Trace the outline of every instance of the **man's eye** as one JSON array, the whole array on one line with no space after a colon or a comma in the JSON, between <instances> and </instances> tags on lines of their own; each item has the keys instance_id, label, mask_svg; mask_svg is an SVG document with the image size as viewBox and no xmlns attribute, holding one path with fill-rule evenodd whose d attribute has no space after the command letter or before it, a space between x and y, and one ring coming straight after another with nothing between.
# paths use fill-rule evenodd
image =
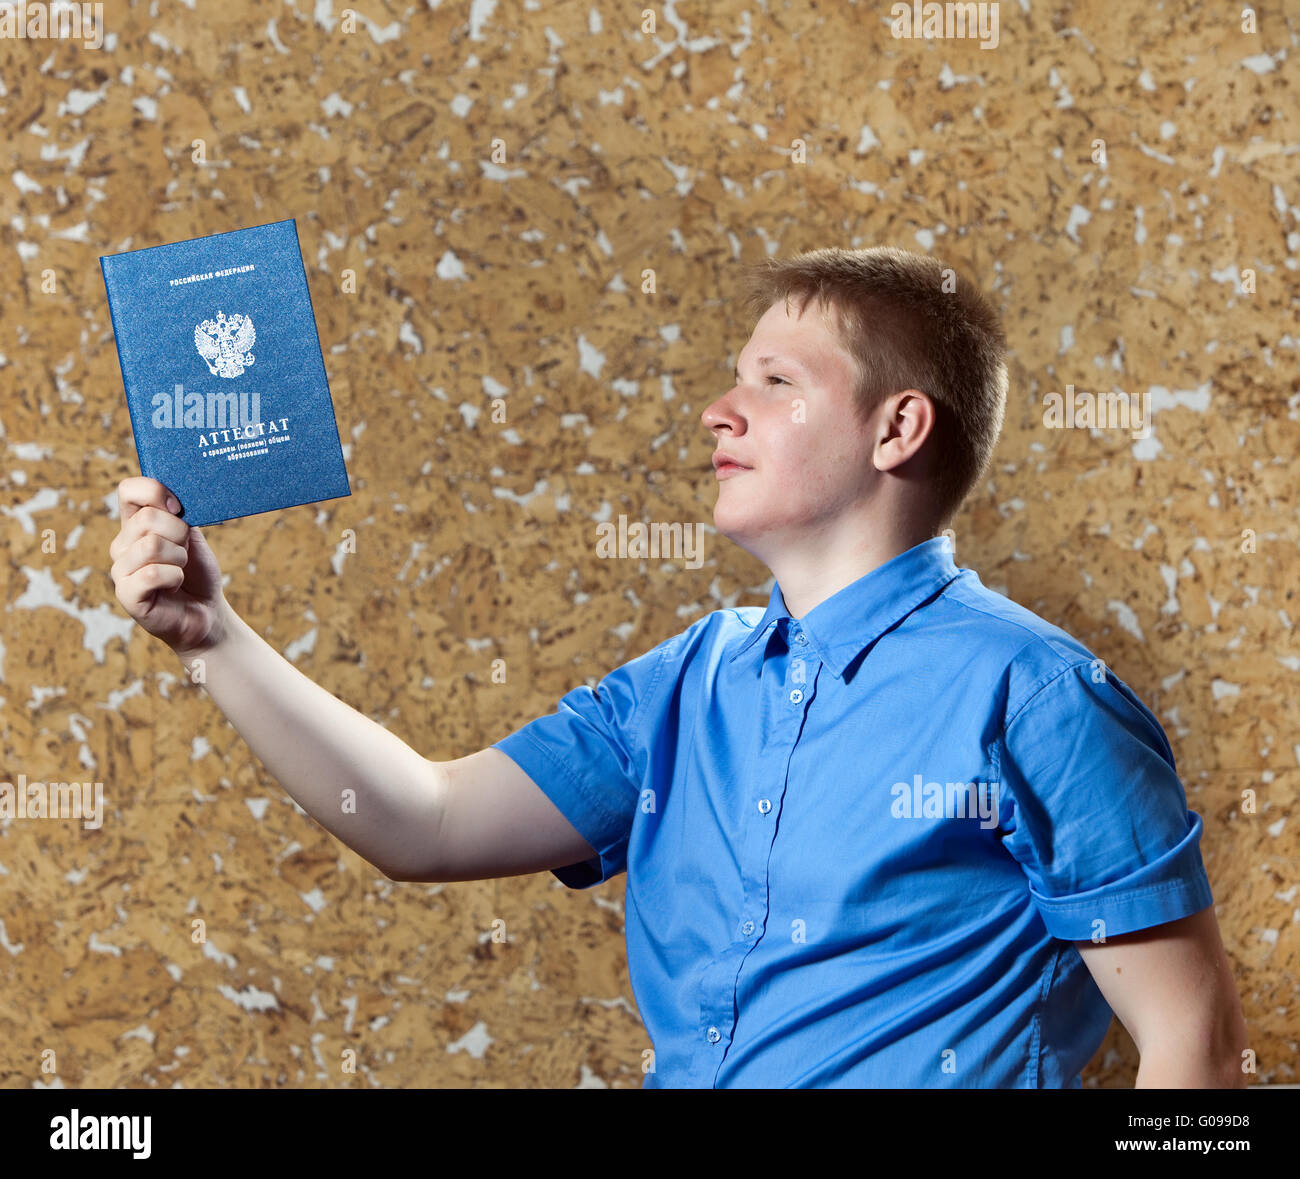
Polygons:
<instances>
[{"instance_id":1,"label":"man's eye","mask_svg":"<svg viewBox=\"0 0 1300 1179\"><path fill-rule=\"evenodd\" d=\"M789 383L782 378L774 375L770 375L768 380L783 383Z\"/></svg>"}]
</instances>

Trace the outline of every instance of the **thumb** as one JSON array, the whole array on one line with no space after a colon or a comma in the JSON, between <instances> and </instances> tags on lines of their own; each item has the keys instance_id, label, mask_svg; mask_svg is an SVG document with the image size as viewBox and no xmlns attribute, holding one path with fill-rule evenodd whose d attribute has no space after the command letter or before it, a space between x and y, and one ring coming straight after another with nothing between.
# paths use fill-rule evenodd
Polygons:
<instances>
[{"instance_id":1,"label":"thumb","mask_svg":"<svg viewBox=\"0 0 1300 1179\"><path fill-rule=\"evenodd\" d=\"M186 546L192 555L196 557L202 566L216 565L216 556L199 528L195 526L190 526Z\"/></svg>"}]
</instances>

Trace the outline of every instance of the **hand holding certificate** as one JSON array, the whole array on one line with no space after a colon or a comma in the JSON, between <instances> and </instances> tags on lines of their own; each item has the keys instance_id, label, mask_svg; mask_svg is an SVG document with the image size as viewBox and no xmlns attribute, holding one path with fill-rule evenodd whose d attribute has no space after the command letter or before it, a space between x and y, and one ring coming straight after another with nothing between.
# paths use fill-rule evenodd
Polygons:
<instances>
[{"instance_id":1,"label":"hand holding certificate","mask_svg":"<svg viewBox=\"0 0 1300 1179\"><path fill-rule=\"evenodd\" d=\"M108 549L113 562L110 571L118 600L140 626L186 660L217 645L230 625L229 608L223 594L221 572L216 558L197 527L191 526L177 516L179 504L164 485L149 477L129 477L119 484L118 497L121 528Z\"/></svg>"}]
</instances>

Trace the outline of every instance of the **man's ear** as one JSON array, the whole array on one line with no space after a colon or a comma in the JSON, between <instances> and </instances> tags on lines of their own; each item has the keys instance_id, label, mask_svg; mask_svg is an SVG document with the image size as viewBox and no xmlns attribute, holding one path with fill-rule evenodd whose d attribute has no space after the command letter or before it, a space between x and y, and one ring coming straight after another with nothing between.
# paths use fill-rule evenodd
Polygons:
<instances>
[{"instance_id":1,"label":"man's ear","mask_svg":"<svg viewBox=\"0 0 1300 1179\"><path fill-rule=\"evenodd\" d=\"M908 389L890 396L881 404L874 463L879 470L893 470L915 457L933 432L936 418L934 407L929 397L918 389Z\"/></svg>"}]
</instances>

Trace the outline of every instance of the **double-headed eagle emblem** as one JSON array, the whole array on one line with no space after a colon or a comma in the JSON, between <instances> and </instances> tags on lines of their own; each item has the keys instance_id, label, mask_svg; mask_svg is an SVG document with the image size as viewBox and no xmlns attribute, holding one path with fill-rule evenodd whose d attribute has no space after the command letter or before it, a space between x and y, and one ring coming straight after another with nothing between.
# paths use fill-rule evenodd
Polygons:
<instances>
[{"instance_id":1,"label":"double-headed eagle emblem","mask_svg":"<svg viewBox=\"0 0 1300 1179\"><path fill-rule=\"evenodd\" d=\"M246 368L253 365L255 359L250 350L257 338L251 318L238 313L228 318L218 309L216 320L206 319L195 327L194 340L197 351L205 359L212 374L230 378L241 376Z\"/></svg>"}]
</instances>

